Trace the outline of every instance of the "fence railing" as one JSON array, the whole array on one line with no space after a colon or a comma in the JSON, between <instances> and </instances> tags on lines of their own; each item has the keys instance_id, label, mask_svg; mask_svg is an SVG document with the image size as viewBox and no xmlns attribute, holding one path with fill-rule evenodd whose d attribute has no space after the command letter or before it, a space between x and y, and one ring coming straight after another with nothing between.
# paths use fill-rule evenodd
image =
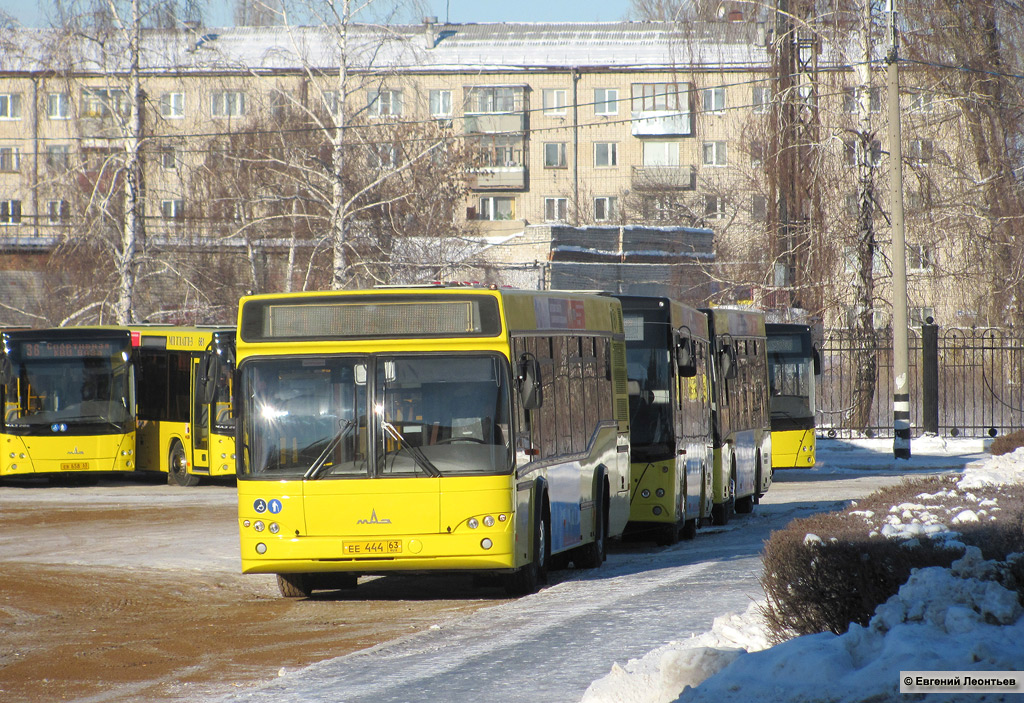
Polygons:
<instances>
[{"instance_id":1,"label":"fence railing","mask_svg":"<svg viewBox=\"0 0 1024 703\"><path fill-rule=\"evenodd\" d=\"M1024 332L1011 328L941 328L929 325L908 330L908 348L912 435L917 437L924 432L933 432L944 436L995 437L1024 427ZM825 330L821 347L822 371L818 391L818 434L842 437L867 436L893 437L892 399L893 393L892 339L891 330L878 330L869 335L846 329ZM870 370L873 363L875 370L872 383Z\"/></svg>"}]
</instances>

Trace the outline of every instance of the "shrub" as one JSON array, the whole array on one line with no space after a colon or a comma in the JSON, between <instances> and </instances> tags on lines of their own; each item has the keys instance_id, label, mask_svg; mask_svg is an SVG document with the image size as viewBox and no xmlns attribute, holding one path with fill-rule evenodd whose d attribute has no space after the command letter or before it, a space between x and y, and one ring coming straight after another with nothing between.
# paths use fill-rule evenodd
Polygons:
<instances>
[{"instance_id":1,"label":"shrub","mask_svg":"<svg viewBox=\"0 0 1024 703\"><path fill-rule=\"evenodd\" d=\"M997 437L992 442L989 448L990 455L1000 455L1012 452L1018 448L1024 447L1024 430L1019 430L1008 434Z\"/></svg>"},{"instance_id":2,"label":"shrub","mask_svg":"<svg viewBox=\"0 0 1024 703\"><path fill-rule=\"evenodd\" d=\"M881 528L893 505L926 503L933 496L955 508L943 523L959 533L957 542L980 547L986 559L1006 560L1007 555L1024 551L1024 485L973 489L971 497L956 489L949 477L911 481L878 492L843 512L821 514L795 521L771 535L764 547L762 585L768 598L762 611L772 637L777 643L798 635L829 631L840 635L853 623L867 625L877 607L897 592L914 569L931 566L948 566L962 555L961 544L929 539L899 540L880 536ZM985 509L981 520L951 526L953 516L972 505L974 509L982 498L996 498L996 504ZM1024 558L1007 569L1007 587L1016 589L1024 605Z\"/></svg>"}]
</instances>

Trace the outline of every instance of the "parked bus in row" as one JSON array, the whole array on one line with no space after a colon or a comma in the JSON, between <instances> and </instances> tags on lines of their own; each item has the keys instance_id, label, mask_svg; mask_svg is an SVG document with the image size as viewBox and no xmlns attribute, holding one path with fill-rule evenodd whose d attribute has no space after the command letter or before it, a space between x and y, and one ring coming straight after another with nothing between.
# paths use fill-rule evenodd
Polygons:
<instances>
[{"instance_id":1,"label":"parked bus in row","mask_svg":"<svg viewBox=\"0 0 1024 703\"><path fill-rule=\"evenodd\" d=\"M712 431L712 359L707 317L701 312L664 297L629 296L619 295L623 310L627 352L631 440L631 476L630 531L653 537L660 544L675 544L681 536L692 539L700 522L710 520L712 511L714 450Z\"/></svg>"},{"instance_id":2,"label":"parked bus in row","mask_svg":"<svg viewBox=\"0 0 1024 703\"><path fill-rule=\"evenodd\" d=\"M234 329L138 325L114 327L71 327L3 332L0 355L0 476L48 475L74 482L91 482L102 472L165 472L169 483L185 486L196 485L202 476L232 476L235 470L233 422L231 418L231 376L227 368L210 386L211 402L204 402L196 395L213 346L229 350L234 344Z\"/></svg>"},{"instance_id":3,"label":"parked bus in row","mask_svg":"<svg viewBox=\"0 0 1024 703\"><path fill-rule=\"evenodd\" d=\"M295 598L322 588L354 587L358 575L416 571L472 572L500 577L510 593L531 593L544 581L552 561L596 568L605 560L607 539L621 536L629 516L629 401L621 306L610 296L438 285L426 287L250 296L240 301L236 368L239 522L243 573L276 573L281 594Z\"/></svg>"},{"instance_id":4,"label":"parked bus in row","mask_svg":"<svg viewBox=\"0 0 1024 703\"><path fill-rule=\"evenodd\" d=\"M819 353L814 343L810 326L802 324L770 323L766 325L770 395L770 412L772 443L772 464L774 468L807 468L815 465L815 451L816 377L821 374Z\"/></svg>"},{"instance_id":5,"label":"parked bus in row","mask_svg":"<svg viewBox=\"0 0 1024 703\"><path fill-rule=\"evenodd\" d=\"M709 322L709 332L715 357L712 379L712 423L714 454L712 523L719 525L726 524L734 513L749 513L772 482L772 447L769 408L766 331L763 312L747 309L718 307L704 310Z\"/></svg>"}]
</instances>

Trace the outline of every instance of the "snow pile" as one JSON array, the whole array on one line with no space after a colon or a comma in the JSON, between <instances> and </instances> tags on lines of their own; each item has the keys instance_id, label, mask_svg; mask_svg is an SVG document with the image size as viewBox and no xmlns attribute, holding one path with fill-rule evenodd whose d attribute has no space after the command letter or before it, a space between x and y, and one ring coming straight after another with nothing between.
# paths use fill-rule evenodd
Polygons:
<instances>
[{"instance_id":1,"label":"snow pile","mask_svg":"<svg viewBox=\"0 0 1024 703\"><path fill-rule=\"evenodd\" d=\"M829 633L799 637L769 649L742 655L699 687L686 690L675 700L681 703L745 701L757 700L763 703L802 701L834 702L899 699L900 671L1011 671L1019 669L1024 658L1024 618L1016 594L993 580L999 573L996 563L983 561L979 549L972 547L949 569L932 567L916 571L898 593L878 608L868 627L854 625L840 637ZM928 701L958 700L939 694L929 694Z\"/></svg>"},{"instance_id":2,"label":"snow pile","mask_svg":"<svg viewBox=\"0 0 1024 703\"><path fill-rule=\"evenodd\" d=\"M672 642L649 653L642 658L630 660L625 666L614 665L610 673L592 684L583 696L582 703L666 703L675 699L684 688L697 685L747 652L763 650L770 645L760 611L761 603L752 603L742 615L732 614L716 618L710 631L681 642Z\"/></svg>"},{"instance_id":3,"label":"snow pile","mask_svg":"<svg viewBox=\"0 0 1024 703\"><path fill-rule=\"evenodd\" d=\"M899 691L900 671L1017 671L1024 661L1024 617L1016 594L999 583L1005 566L982 558L980 550L958 543L956 526L993 518L997 501L980 499L970 491L983 486L1024 483L1024 449L965 466L962 477L949 488L915 497L916 502L892 506L886 515L877 516L871 511L858 512L880 536L909 542L922 538L940 539L965 551L950 569L934 567L917 570L896 595L880 606L866 628L855 624L841 636L826 633L803 636L770 648L757 604L750 606L744 614L717 618L712 631L680 643L672 643L614 670L590 686L583 699L584 703L661 703L675 700L681 703L722 703L757 700L761 703L884 701L903 699ZM930 703L962 700L963 694L927 694ZM933 448L940 455L945 449L937 439ZM808 534L805 542L822 541L816 535ZM975 693L971 700L987 700Z\"/></svg>"}]
</instances>

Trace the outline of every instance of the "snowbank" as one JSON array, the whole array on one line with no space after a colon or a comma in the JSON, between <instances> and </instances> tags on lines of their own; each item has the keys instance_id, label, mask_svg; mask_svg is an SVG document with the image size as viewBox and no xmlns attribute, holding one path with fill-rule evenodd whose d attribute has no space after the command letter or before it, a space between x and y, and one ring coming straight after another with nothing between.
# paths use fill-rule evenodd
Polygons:
<instances>
[{"instance_id":1,"label":"snowbank","mask_svg":"<svg viewBox=\"0 0 1024 703\"><path fill-rule=\"evenodd\" d=\"M839 637L830 633L802 636L770 648L758 605L753 603L744 614L717 618L711 631L683 642L672 643L614 670L589 686L582 703L724 703L755 700L765 703L805 701L811 703L900 700L900 671L1015 671L1024 668L1024 618L1015 592L998 584L999 566L982 558L979 549L972 547L949 569L936 567L917 570L899 592L879 607L867 627L856 625ZM969 490L980 486L1024 483L1024 448L1013 453L968 465L953 490L918 496L919 503L893 506L885 518L886 536L906 540L934 534L950 542L956 539L955 525L986 518L998 506L976 498ZM915 444L915 450L942 456L947 451L941 438ZM929 702L962 701L964 694L928 694ZM970 700L1001 700L998 693L989 698L974 693ZM889 462L879 458L879 466Z\"/></svg>"}]
</instances>

